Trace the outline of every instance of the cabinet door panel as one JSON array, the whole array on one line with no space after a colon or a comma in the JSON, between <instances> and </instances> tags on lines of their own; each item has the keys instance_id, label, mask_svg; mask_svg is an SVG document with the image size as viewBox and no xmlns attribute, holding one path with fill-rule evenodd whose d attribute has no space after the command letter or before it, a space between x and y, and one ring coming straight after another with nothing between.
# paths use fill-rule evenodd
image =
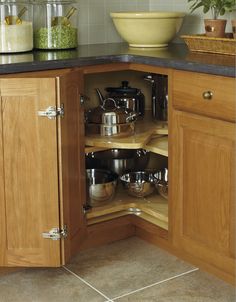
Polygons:
<instances>
[{"instance_id":1,"label":"cabinet door panel","mask_svg":"<svg viewBox=\"0 0 236 302\"><path fill-rule=\"evenodd\" d=\"M172 144L173 142L173 158L171 166L172 173L172 179L177 180L173 186L172 190L173 210L173 237L176 246L180 247L185 251L233 275L234 273L235 241L234 243L235 227L234 215L235 210L235 124L202 117L182 112L175 111L173 115Z\"/></svg>"},{"instance_id":2,"label":"cabinet door panel","mask_svg":"<svg viewBox=\"0 0 236 302\"><path fill-rule=\"evenodd\" d=\"M0 266L59 266L61 261L60 248L60 242L44 239L41 232L46 232L55 227L59 227L58 180L57 137L57 121L37 116L37 111L56 105L56 84L55 79L21 79L0 79L1 104L0 155L0 179L1 185L0 194L0 225L1 229L0 242Z\"/></svg>"}]
</instances>

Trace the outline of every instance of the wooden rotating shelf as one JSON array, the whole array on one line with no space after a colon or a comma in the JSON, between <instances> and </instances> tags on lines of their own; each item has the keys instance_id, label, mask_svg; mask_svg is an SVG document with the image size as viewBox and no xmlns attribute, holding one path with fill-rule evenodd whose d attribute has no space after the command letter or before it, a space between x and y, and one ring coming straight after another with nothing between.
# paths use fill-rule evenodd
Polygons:
<instances>
[{"instance_id":1,"label":"wooden rotating shelf","mask_svg":"<svg viewBox=\"0 0 236 302\"><path fill-rule=\"evenodd\" d=\"M166 134L165 136L161 135L153 135L155 136L151 136L150 140L143 148L147 150L148 151L168 157L168 137Z\"/></svg>"},{"instance_id":2,"label":"wooden rotating shelf","mask_svg":"<svg viewBox=\"0 0 236 302\"><path fill-rule=\"evenodd\" d=\"M132 215L136 215L163 228L164 229L168 230L168 201L161 196L156 193L156 191L150 195L144 198L138 198L130 196L127 193L119 183L115 199L107 204L97 207L93 207L87 214L88 225L97 223L119 217L132 214Z\"/></svg>"},{"instance_id":3,"label":"wooden rotating shelf","mask_svg":"<svg viewBox=\"0 0 236 302\"><path fill-rule=\"evenodd\" d=\"M89 136L85 136L85 141L86 146L85 153L97 151L113 148L134 149L138 149L143 148L156 153L166 156L168 156L168 126L167 122L157 122L152 120L148 114L145 119L136 122L135 132L132 136L115 138L115 137Z\"/></svg>"}]
</instances>

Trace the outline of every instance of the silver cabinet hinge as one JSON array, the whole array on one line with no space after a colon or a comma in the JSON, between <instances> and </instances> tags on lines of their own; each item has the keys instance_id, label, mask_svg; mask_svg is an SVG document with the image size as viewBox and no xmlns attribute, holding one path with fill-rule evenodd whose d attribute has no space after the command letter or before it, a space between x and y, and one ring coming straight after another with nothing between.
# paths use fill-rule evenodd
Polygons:
<instances>
[{"instance_id":1,"label":"silver cabinet hinge","mask_svg":"<svg viewBox=\"0 0 236 302\"><path fill-rule=\"evenodd\" d=\"M68 234L67 230L67 226L65 226L61 229L57 228L53 228L48 232L46 232L42 233L42 237L46 239L58 240L66 238Z\"/></svg>"},{"instance_id":2,"label":"silver cabinet hinge","mask_svg":"<svg viewBox=\"0 0 236 302\"><path fill-rule=\"evenodd\" d=\"M55 119L57 116L64 117L64 106L62 103L61 107L56 108L55 106L50 106L44 110L42 110L38 111L38 116L45 117L47 117L49 119Z\"/></svg>"},{"instance_id":3,"label":"silver cabinet hinge","mask_svg":"<svg viewBox=\"0 0 236 302\"><path fill-rule=\"evenodd\" d=\"M84 215L89 212L92 208L93 207L88 204L84 204L86 205L83 205L83 211Z\"/></svg>"}]
</instances>

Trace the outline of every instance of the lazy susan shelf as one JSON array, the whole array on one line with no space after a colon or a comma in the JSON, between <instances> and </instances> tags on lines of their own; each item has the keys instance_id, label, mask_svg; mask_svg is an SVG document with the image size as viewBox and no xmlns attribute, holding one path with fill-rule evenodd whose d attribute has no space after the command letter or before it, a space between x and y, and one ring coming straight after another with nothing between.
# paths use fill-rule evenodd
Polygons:
<instances>
[{"instance_id":1,"label":"lazy susan shelf","mask_svg":"<svg viewBox=\"0 0 236 302\"><path fill-rule=\"evenodd\" d=\"M91 136L86 136L85 139L86 148L86 152L92 152L96 148L101 148L108 149L112 148L135 149L146 148L147 150L158 153L168 157L168 145L167 140L168 130L168 126L167 122L157 122L147 117L146 119L136 122L135 132L133 135L125 137L113 137ZM164 149L160 153L158 149ZM158 143L159 138L162 140ZM153 135L155 137L153 140ZM160 137L157 136L160 135Z\"/></svg>"}]
</instances>

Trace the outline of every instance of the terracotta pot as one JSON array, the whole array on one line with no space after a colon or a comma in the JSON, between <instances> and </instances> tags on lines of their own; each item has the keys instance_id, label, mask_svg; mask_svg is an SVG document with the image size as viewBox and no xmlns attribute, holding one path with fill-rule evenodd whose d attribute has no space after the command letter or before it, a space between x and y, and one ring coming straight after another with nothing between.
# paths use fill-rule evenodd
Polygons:
<instances>
[{"instance_id":1,"label":"terracotta pot","mask_svg":"<svg viewBox=\"0 0 236 302\"><path fill-rule=\"evenodd\" d=\"M211 37L217 37L222 38L220 37L225 37L225 29L227 20L223 19L206 19L204 20L206 36Z\"/></svg>"},{"instance_id":2,"label":"terracotta pot","mask_svg":"<svg viewBox=\"0 0 236 302\"><path fill-rule=\"evenodd\" d=\"M236 38L236 18L235 20L231 20L232 28L233 36L235 40Z\"/></svg>"}]
</instances>

